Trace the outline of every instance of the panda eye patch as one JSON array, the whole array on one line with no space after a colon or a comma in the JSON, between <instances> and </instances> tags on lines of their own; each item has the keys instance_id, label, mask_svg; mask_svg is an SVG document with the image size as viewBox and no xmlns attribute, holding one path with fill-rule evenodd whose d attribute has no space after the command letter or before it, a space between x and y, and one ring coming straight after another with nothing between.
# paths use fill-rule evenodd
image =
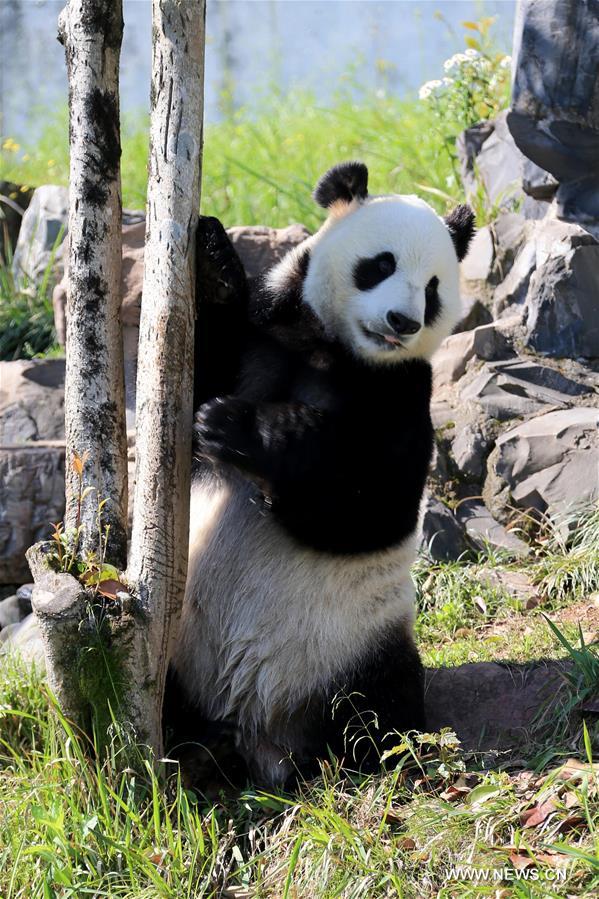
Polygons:
<instances>
[{"instance_id":1,"label":"panda eye patch","mask_svg":"<svg viewBox=\"0 0 599 899\"><path fill-rule=\"evenodd\" d=\"M374 257L367 258L359 260L354 269L353 276L355 286L360 290L368 290L373 288L396 272L396 263L395 258L391 252L383 252Z\"/></svg>"},{"instance_id":2,"label":"panda eye patch","mask_svg":"<svg viewBox=\"0 0 599 899\"><path fill-rule=\"evenodd\" d=\"M439 279L435 276L427 283L425 290L425 310L424 321L427 326L432 324L437 318L441 309L441 305L438 293Z\"/></svg>"}]
</instances>

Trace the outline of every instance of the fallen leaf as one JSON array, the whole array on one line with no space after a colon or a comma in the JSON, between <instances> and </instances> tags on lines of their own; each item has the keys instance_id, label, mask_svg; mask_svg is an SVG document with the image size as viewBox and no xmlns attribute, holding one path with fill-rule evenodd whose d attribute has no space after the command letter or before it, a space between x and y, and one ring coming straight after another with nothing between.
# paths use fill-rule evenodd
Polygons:
<instances>
[{"instance_id":1,"label":"fallen leaf","mask_svg":"<svg viewBox=\"0 0 599 899\"><path fill-rule=\"evenodd\" d=\"M513 865L516 870L523 870L527 868L536 865L532 858L519 852L514 852L509 854L509 858Z\"/></svg>"},{"instance_id":2,"label":"fallen leaf","mask_svg":"<svg viewBox=\"0 0 599 899\"><path fill-rule=\"evenodd\" d=\"M567 810L574 808L579 807L582 805L580 797L576 793L569 791L563 795L562 800Z\"/></svg>"},{"instance_id":3,"label":"fallen leaf","mask_svg":"<svg viewBox=\"0 0 599 899\"><path fill-rule=\"evenodd\" d=\"M395 824L405 824L404 819L396 812L392 809L388 809L385 813L384 818L384 823Z\"/></svg>"},{"instance_id":4,"label":"fallen leaf","mask_svg":"<svg viewBox=\"0 0 599 899\"><path fill-rule=\"evenodd\" d=\"M556 807L552 800L548 800L533 807L521 813L520 817L520 821L524 827L536 827L542 824L556 809Z\"/></svg>"},{"instance_id":5,"label":"fallen leaf","mask_svg":"<svg viewBox=\"0 0 599 899\"><path fill-rule=\"evenodd\" d=\"M119 581L111 579L108 579L101 582L98 587L98 592L103 596L110 599L116 599L116 594L119 592L127 592L128 587Z\"/></svg>"},{"instance_id":6,"label":"fallen leaf","mask_svg":"<svg viewBox=\"0 0 599 899\"><path fill-rule=\"evenodd\" d=\"M587 775L591 775L599 772L599 764L592 765L570 757L564 764L560 773L564 780L578 783L584 780Z\"/></svg>"},{"instance_id":7,"label":"fallen leaf","mask_svg":"<svg viewBox=\"0 0 599 899\"><path fill-rule=\"evenodd\" d=\"M540 605L542 601L542 597L538 593L527 598L524 604L524 609L528 611L533 609Z\"/></svg>"},{"instance_id":8,"label":"fallen leaf","mask_svg":"<svg viewBox=\"0 0 599 899\"><path fill-rule=\"evenodd\" d=\"M469 788L459 788L455 785L451 785L444 790L444 791L440 793L440 798L446 801L456 801L464 797L465 794L469 793Z\"/></svg>"},{"instance_id":9,"label":"fallen leaf","mask_svg":"<svg viewBox=\"0 0 599 899\"><path fill-rule=\"evenodd\" d=\"M411 837L407 837L399 841L399 846L402 850L411 851L416 848L416 843Z\"/></svg>"}]
</instances>

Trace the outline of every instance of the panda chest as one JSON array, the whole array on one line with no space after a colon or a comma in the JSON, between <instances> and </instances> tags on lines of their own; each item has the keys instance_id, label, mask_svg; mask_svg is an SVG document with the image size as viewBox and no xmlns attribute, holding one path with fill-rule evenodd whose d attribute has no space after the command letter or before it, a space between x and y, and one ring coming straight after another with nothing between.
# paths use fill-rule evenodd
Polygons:
<instances>
[{"instance_id":1,"label":"panda chest","mask_svg":"<svg viewBox=\"0 0 599 899\"><path fill-rule=\"evenodd\" d=\"M313 408L329 411L337 407L339 402L339 394L332 359L326 351L320 350L315 350L297 367L290 385L290 400L307 405Z\"/></svg>"}]
</instances>

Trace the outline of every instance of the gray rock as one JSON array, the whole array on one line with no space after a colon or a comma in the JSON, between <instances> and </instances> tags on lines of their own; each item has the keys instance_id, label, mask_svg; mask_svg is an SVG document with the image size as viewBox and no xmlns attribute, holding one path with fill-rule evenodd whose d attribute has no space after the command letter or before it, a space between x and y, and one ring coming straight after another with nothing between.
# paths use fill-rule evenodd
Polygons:
<instances>
[{"instance_id":1,"label":"gray rock","mask_svg":"<svg viewBox=\"0 0 599 899\"><path fill-rule=\"evenodd\" d=\"M0 653L17 653L27 665L34 665L42 671L46 668L45 654L39 626L35 614L31 613L22 621L8 626L0 631Z\"/></svg>"},{"instance_id":2,"label":"gray rock","mask_svg":"<svg viewBox=\"0 0 599 899\"><path fill-rule=\"evenodd\" d=\"M17 589L16 594L20 604L21 614L22 618L31 613L32 609L32 594L35 586L34 583L29 583L21 586Z\"/></svg>"},{"instance_id":3,"label":"gray rock","mask_svg":"<svg viewBox=\"0 0 599 899\"><path fill-rule=\"evenodd\" d=\"M495 252L495 258L493 267L492 278L495 284L504 280L511 268L515 259L527 238L527 225L525 217L521 214L516 212L501 212L489 227L493 236Z\"/></svg>"},{"instance_id":4,"label":"gray rock","mask_svg":"<svg viewBox=\"0 0 599 899\"><path fill-rule=\"evenodd\" d=\"M487 303L491 304L488 297L484 302L475 295L470 296L462 291L462 303L463 313L461 318L455 327L453 333L461 333L492 322L493 318Z\"/></svg>"},{"instance_id":5,"label":"gray rock","mask_svg":"<svg viewBox=\"0 0 599 899\"><path fill-rule=\"evenodd\" d=\"M311 234L303 225L293 224L285 228L278 229L261 226L241 226L229 228L227 232L242 262L248 278L254 278L274 265L291 249L295 247Z\"/></svg>"},{"instance_id":6,"label":"gray rock","mask_svg":"<svg viewBox=\"0 0 599 899\"><path fill-rule=\"evenodd\" d=\"M460 503L456 509L456 516L459 522L464 528L468 537L477 548L484 549L489 546L507 551L512 554L522 557L529 554L530 549L524 542L508 531L493 517L483 502L477 499L470 499Z\"/></svg>"},{"instance_id":7,"label":"gray rock","mask_svg":"<svg viewBox=\"0 0 599 899\"><path fill-rule=\"evenodd\" d=\"M68 189L54 185L45 185L37 188L23 217L13 261L13 275L17 284L22 288L30 286L37 288L41 282L50 264L55 274L50 279L50 286L61 278L63 266L63 243L68 223Z\"/></svg>"},{"instance_id":8,"label":"gray rock","mask_svg":"<svg viewBox=\"0 0 599 899\"><path fill-rule=\"evenodd\" d=\"M495 435L489 427L486 420L471 414L472 404L467 404L466 409L460 409L457 418L455 431L456 435L453 441L451 454L454 463L463 476L473 479L481 479L485 473L486 459L494 445Z\"/></svg>"},{"instance_id":9,"label":"gray rock","mask_svg":"<svg viewBox=\"0 0 599 899\"><path fill-rule=\"evenodd\" d=\"M445 726L454 730L466 751L511 750L529 750L530 731L539 716L539 709L557 708L563 700L568 688L564 674L572 669L568 662L542 661L521 665L502 663L472 663L450 668L428 669L426 673L426 706L427 726L432 731L438 731Z\"/></svg>"},{"instance_id":10,"label":"gray rock","mask_svg":"<svg viewBox=\"0 0 599 899\"><path fill-rule=\"evenodd\" d=\"M526 194L537 200L550 201L554 196L558 187L558 182L552 175L530 160L526 158L523 168L523 188Z\"/></svg>"},{"instance_id":11,"label":"gray rock","mask_svg":"<svg viewBox=\"0 0 599 899\"><path fill-rule=\"evenodd\" d=\"M599 245L592 235L575 225L554 221L550 223L539 223L536 239L536 269L530 280L526 298L527 320L527 344L535 350L557 357L599 357Z\"/></svg>"},{"instance_id":12,"label":"gray rock","mask_svg":"<svg viewBox=\"0 0 599 899\"><path fill-rule=\"evenodd\" d=\"M436 385L440 386L453 383L462 377L465 373L468 362L475 357L484 360L504 359L514 355L510 341L495 322L453 335L444 340L439 349L433 358L433 368Z\"/></svg>"},{"instance_id":13,"label":"gray rock","mask_svg":"<svg viewBox=\"0 0 599 899\"><path fill-rule=\"evenodd\" d=\"M535 270L537 260L535 243L533 239L529 239L523 246L517 255L506 277L495 289L492 308L494 317L499 316L507 308L515 304L520 305L524 304L531 278Z\"/></svg>"},{"instance_id":14,"label":"gray rock","mask_svg":"<svg viewBox=\"0 0 599 899\"><path fill-rule=\"evenodd\" d=\"M15 624L21 621L23 617L20 602L17 596L13 595L6 598L0 602L0 629L7 627L9 625Z\"/></svg>"},{"instance_id":15,"label":"gray rock","mask_svg":"<svg viewBox=\"0 0 599 899\"><path fill-rule=\"evenodd\" d=\"M522 508L559 515L595 502L599 499L599 411L593 408L579 407L551 412L532 419L500 435L490 461L491 472L495 477L493 488L496 493L507 487L513 503Z\"/></svg>"},{"instance_id":16,"label":"gray rock","mask_svg":"<svg viewBox=\"0 0 599 899\"><path fill-rule=\"evenodd\" d=\"M589 387L569 379L552 369L524 360L516 359L486 364L473 379L461 387L460 394L462 400L478 403L490 417L503 421L522 416L527 416L550 410L547 407L566 407L572 404L573 398L589 393Z\"/></svg>"},{"instance_id":17,"label":"gray rock","mask_svg":"<svg viewBox=\"0 0 599 899\"><path fill-rule=\"evenodd\" d=\"M599 18L594 0L529 0L519 7L514 33L515 75L512 90L512 109L508 117L509 127L518 146L527 158L552 174L559 183L556 196L558 216L575 221L599 221L599 93L597 89L597 73L599 66Z\"/></svg>"},{"instance_id":18,"label":"gray rock","mask_svg":"<svg viewBox=\"0 0 599 899\"><path fill-rule=\"evenodd\" d=\"M581 397L593 392L593 388L588 384L570 378L553 368L541 365L528 359L517 358L512 360L504 360L495 363L490 367L507 375L514 381L522 381L532 389L539 390L538 397L545 397L547 402L565 402L564 397Z\"/></svg>"},{"instance_id":19,"label":"gray rock","mask_svg":"<svg viewBox=\"0 0 599 899\"><path fill-rule=\"evenodd\" d=\"M436 561L448 561L458 559L467 549L464 531L450 510L439 499L427 493L424 500L421 551Z\"/></svg>"},{"instance_id":20,"label":"gray rock","mask_svg":"<svg viewBox=\"0 0 599 899\"><path fill-rule=\"evenodd\" d=\"M0 583L21 583L32 579L24 553L32 544L49 536L50 523L60 521L64 514L64 445L39 443L10 448L0 446Z\"/></svg>"},{"instance_id":21,"label":"gray rock","mask_svg":"<svg viewBox=\"0 0 599 899\"><path fill-rule=\"evenodd\" d=\"M505 210L513 209L522 197L521 183L525 158L514 142L506 123L506 112L502 112L492 121L469 129L458 139L457 147L462 169L462 178L467 196L472 196L477 190L477 177L481 179L489 202Z\"/></svg>"},{"instance_id":22,"label":"gray rock","mask_svg":"<svg viewBox=\"0 0 599 899\"><path fill-rule=\"evenodd\" d=\"M64 381L65 359L46 359L44 360L28 360L0 361L0 445L16 445L30 441L63 439L64 435Z\"/></svg>"}]
</instances>

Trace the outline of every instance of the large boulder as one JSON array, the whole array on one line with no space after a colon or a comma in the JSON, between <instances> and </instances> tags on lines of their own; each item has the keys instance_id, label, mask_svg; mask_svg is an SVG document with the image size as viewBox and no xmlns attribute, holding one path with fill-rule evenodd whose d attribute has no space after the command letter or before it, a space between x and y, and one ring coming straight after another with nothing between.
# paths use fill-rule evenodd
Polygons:
<instances>
[{"instance_id":1,"label":"large boulder","mask_svg":"<svg viewBox=\"0 0 599 899\"><path fill-rule=\"evenodd\" d=\"M599 242L581 226L555 221L538 223L535 237L536 257L536 269L530 280L526 297L527 319L527 344L534 350L558 357L599 357Z\"/></svg>"},{"instance_id":2,"label":"large boulder","mask_svg":"<svg viewBox=\"0 0 599 899\"><path fill-rule=\"evenodd\" d=\"M597 88L597 73L599 65L599 20L596 3L577 0L529 0L518 7L514 32L514 76L512 88L512 107L507 120L516 143L527 158L552 174L558 185L555 203L560 218L576 221L599 222L599 92Z\"/></svg>"},{"instance_id":3,"label":"large boulder","mask_svg":"<svg viewBox=\"0 0 599 899\"><path fill-rule=\"evenodd\" d=\"M26 550L37 541L48 538L50 523L62 520L64 513L64 461L65 455L64 444L39 443L16 447L0 447L0 584L22 583L31 579L25 555Z\"/></svg>"},{"instance_id":4,"label":"large boulder","mask_svg":"<svg viewBox=\"0 0 599 899\"><path fill-rule=\"evenodd\" d=\"M519 507L553 515L560 515L594 503L599 499L599 413L597 409L583 406L555 411L535 417L502 434L489 460L489 475L485 488L485 498L490 508L501 509L514 504Z\"/></svg>"},{"instance_id":5,"label":"large boulder","mask_svg":"<svg viewBox=\"0 0 599 899\"><path fill-rule=\"evenodd\" d=\"M477 194L480 178L489 204L510 211L516 207L522 196L522 178L525 158L517 147L507 126L506 120L507 112L503 111L493 120L477 124L463 132L457 139L457 149L461 164L462 180L468 197Z\"/></svg>"},{"instance_id":6,"label":"large boulder","mask_svg":"<svg viewBox=\"0 0 599 899\"><path fill-rule=\"evenodd\" d=\"M64 438L64 391L65 359L60 359L0 361L0 446L43 440L59 440Z\"/></svg>"},{"instance_id":7,"label":"large boulder","mask_svg":"<svg viewBox=\"0 0 599 899\"><path fill-rule=\"evenodd\" d=\"M23 216L12 265L15 282L21 289L38 288L50 268L50 285L59 279L62 273L64 253L64 239L68 225L68 188L53 185L45 185L35 189L28 207Z\"/></svg>"},{"instance_id":8,"label":"large boulder","mask_svg":"<svg viewBox=\"0 0 599 899\"><path fill-rule=\"evenodd\" d=\"M285 228L278 229L261 226L240 226L227 229L228 234L241 260L248 278L254 278L281 260L286 253L310 236L310 232L301 224L292 224Z\"/></svg>"}]
</instances>

